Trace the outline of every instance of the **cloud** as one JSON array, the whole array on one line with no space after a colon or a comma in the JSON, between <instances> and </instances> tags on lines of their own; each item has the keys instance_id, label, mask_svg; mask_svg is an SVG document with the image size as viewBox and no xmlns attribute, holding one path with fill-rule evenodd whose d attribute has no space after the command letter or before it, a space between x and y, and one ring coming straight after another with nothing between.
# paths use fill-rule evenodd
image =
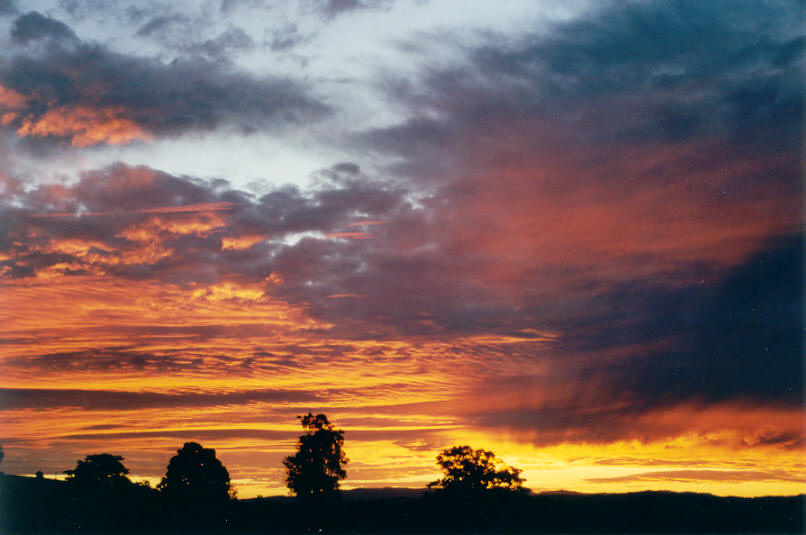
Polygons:
<instances>
[{"instance_id":1,"label":"cloud","mask_svg":"<svg viewBox=\"0 0 806 535\"><path fill-rule=\"evenodd\" d=\"M530 292L519 306L535 310L557 287L570 300L584 288L591 294L609 290L615 284L646 280L671 285L692 283L742 261L769 237L798 231L800 186L802 85L799 71L802 47L786 6L766 5L757 15L750 4L728 7L719 3L702 10L698 3L625 3L523 38L479 36L480 44L455 46L462 59L444 66L424 66L419 77L402 79L389 72L383 80L389 98L408 110L412 117L396 125L374 129L356 137L356 146L393 159L388 170L419 187L438 191L430 200L442 247L475 263L474 272L500 293ZM766 39L754 48L755 36L760 30Z\"/></svg>"},{"instance_id":2,"label":"cloud","mask_svg":"<svg viewBox=\"0 0 806 535\"><path fill-rule=\"evenodd\" d=\"M17 12L14 1L12 0L0 0L0 16L6 16L14 14Z\"/></svg>"},{"instance_id":3,"label":"cloud","mask_svg":"<svg viewBox=\"0 0 806 535\"><path fill-rule=\"evenodd\" d=\"M282 403L317 403L323 400L320 393L297 390L267 389L230 392L137 392L69 389L43 389L3 388L0 392L0 405L5 410L38 409L62 407L75 407L85 410L113 410L118 411L163 408L211 407L233 405L244 405L257 402Z\"/></svg>"},{"instance_id":4,"label":"cloud","mask_svg":"<svg viewBox=\"0 0 806 535\"><path fill-rule=\"evenodd\" d=\"M213 441L232 439L253 439L279 441L293 443L300 434L296 431L282 431L266 429L240 428L209 429L201 428L188 430L178 429L170 429L151 431L128 431L93 433L81 433L62 435L56 440L65 441L94 441L98 440L171 438L182 439L194 438L198 440ZM356 440L366 441L381 440L409 440L420 435L429 436L430 432L420 429L394 430L369 431L365 430L347 431L347 437Z\"/></svg>"},{"instance_id":5,"label":"cloud","mask_svg":"<svg viewBox=\"0 0 806 535\"><path fill-rule=\"evenodd\" d=\"M803 40L795 3L726 3L649 2L617 4L525 37L480 35L475 43L455 42L457 61L423 65L419 76L402 78L390 72L382 80L388 97L410 112L410 119L356 136L355 145L393 159L388 169L413 186L437 192L425 200L435 264L444 276L431 279L425 264L406 266L431 288L452 284L476 290L483 308L455 290L450 315L437 313L428 317L443 328L531 327L560 334L547 350L553 381L565 381L568 395L554 394L550 379L533 378L521 391L526 400L536 388L552 393L533 403L483 415L485 425L544 431L555 440L606 440L684 431L641 420L660 407L673 407L695 400L708 404L729 400L752 400L794 407L802 400L802 294L799 283L787 294L788 281L802 281L800 244L803 89ZM444 262L447 250L463 261L461 268ZM424 53L429 43L422 40L411 49Z\"/></svg>"},{"instance_id":6,"label":"cloud","mask_svg":"<svg viewBox=\"0 0 806 535\"><path fill-rule=\"evenodd\" d=\"M12 48L0 71L0 84L5 94L16 94L22 96L11 104L0 102L3 125L20 136L66 141L77 147L99 144L124 144L139 140L226 128L243 133L258 130L271 130L318 119L328 112L328 107L318 101L296 82L282 77L257 77L241 72L224 62L204 58L222 58L229 50L252 46L251 39L242 30L231 28L215 38L192 46L191 56L178 58L167 64L154 59L118 54L101 45L80 41L68 27L59 21L32 12L17 19L14 32L16 42L20 43L44 37L59 38L60 45L40 49Z\"/></svg>"},{"instance_id":7,"label":"cloud","mask_svg":"<svg viewBox=\"0 0 806 535\"><path fill-rule=\"evenodd\" d=\"M301 34L295 24L291 24L286 27L279 30L273 33L269 44L272 51L279 52L290 50L299 44L305 42L308 38Z\"/></svg>"},{"instance_id":8,"label":"cloud","mask_svg":"<svg viewBox=\"0 0 806 535\"><path fill-rule=\"evenodd\" d=\"M313 4L313 8L320 13L324 18L330 19L349 12L366 9L377 9L390 4L389 0L327 0Z\"/></svg>"},{"instance_id":9,"label":"cloud","mask_svg":"<svg viewBox=\"0 0 806 535\"><path fill-rule=\"evenodd\" d=\"M109 108L98 110L92 108L76 107L60 107L49 110L37 118L22 118L16 133L23 137L54 137L70 139L70 144L75 147L84 147L101 143L112 145L125 144L138 140L150 141L152 137L131 120L125 117L126 113L122 108Z\"/></svg>"},{"instance_id":10,"label":"cloud","mask_svg":"<svg viewBox=\"0 0 806 535\"><path fill-rule=\"evenodd\" d=\"M48 38L57 41L63 41L73 43L78 43L78 38L74 32L66 25L60 21L45 16L35 11L31 11L15 20L11 33L12 39L17 42L24 44L34 40L38 40Z\"/></svg>"},{"instance_id":11,"label":"cloud","mask_svg":"<svg viewBox=\"0 0 806 535\"><path fill-rule=\"evenodd\" d=\"M199 429L189 430L169 429L157 431L142 431L95 433L80 433L64 435L58 438L63 441L89 441L127 439L125 440L166 438L177 439L191 439L208 441L241 438L253 438L276 441L292 441L294 437L294 432L268 430L248 429L239 429Z\"/></svg>"},{"instance_id":12,"label":"cloud","mask_svg":"<svg viewBox=\"0 0 806 535\"><path fill-rule=\"evenodd\" d=\"M238 191L225 182L177 176L144 167L115 166L85 173L76 184L9 188L0 231L0 269L10 285L49 279L60 284L91 277L187 292L197 303L283 303L309 321L292 339L226 353L230 362L244 364L240 372L305 369L318 365L395 363L424 373L439 370L443 394L466 400L446 407L481 429L510 432L538 444L659 441L692 434L704 443L713 435L729 448L791 448L803 437L791 416L802 400L802 315L801 186L802 44L787 5L709 4L626 3L518 40L489 34L455 48L462 58L451 65L429 64L407 81L390 75L383 86L387 96L410 112L410 119L353 136L353 147L392 163L385 170L392 179L377 180L352 161L318 171L310 188L276 187L259 196ZM84 122L125 121L156 137L228 126L255 127L283 119L284 110L309 111L290 82L280 82L278 106L264 108L271 85L208 60L189 59L167 64L117 54L82 43L40 56L21 55L0 69L0 100L11 115L7 127L19 129L25 117L78 111L87 101L107 115L85 115ZM21 367L78 366L191 370L210 365L159 351L110 345L106 348L45 353L17 360ZM256 319L232 327L216 316L200 326L134 326L131 331L177 337L182 331L203 346L265 329ZM52 135L81 143L83 132L73 127ZM378 390L394 395L397 381ZM750 419L747 406L765 409Z\"/></svg>"},{"instance_id":13,"label":"cloud","mask_svg":"<svg viewBox=\"0 0 806 535\"><path fill-rule=\"evenodd\" d=\"M183 19L176 15L171 16L163 15L152 18L147 22L138 28L137 33L138 36L149 36L156 32L160 32L175 22L182 21Z\"/></svg>"},{"instance_id":14,"label":"cloud","mask_svg":"<svg viewBox=\"0 0 806 535\"><path fill-rule=\"evenodd\" d=\"M642 399L656 398L662 401L696 398L717 401L738 397L800 406L804 395L803 344L803 236L795 235L775 240L768 247L738 266L713 288L703 291L686 291L687 295L676 298L677 307L655 306L655 318L644 316L659 331L677 338L673 348L648 354L611 368L614 389L634 392Z\"/></svg>"},{"instance_id":15,"label":"cloud","mask_svg":"<svg viewBox=\"0 0 806 535\"><path fill-rule=\"evenodd\" d=\"M802 67L804 42L800 31L791 23L799 14L795 3L713 3L705 8L697 2L629 2L609 7L517 40L506 36L481 36L472 47L456 39L456 52L461 59L444 66L425 65L418 78L403 79L387 72L382 81L390 99L409 110L411 117L400 124L371 130L355 140L359 146L399 158L390 168L402 175L431 182L483 174L526 173L530 182L542 182L557 165L567 166L564 156L600 175L596 182L632 189L635 185L623 169L606 168L627 158L654 162L659 167L643 171L651 182L685 181L686 160L702 165L697 152L719 140L719 148L707 154L710 164L748 161L748 156L763 154L772 179L795 183L801 152L803 97ZM728 186L753 186L755 172L731 177ZM425 54L428 42L421 40L412 48ZM666 159L676 151L683 159L677 162ZM434 39L450 43L450 35Z\"/></svg>"},{"instance_id":16,"label":"cloud","mask_svg":"<svg viewBox=\"0 0 806 535\"><path fill-rule=\"evenodd\" d=\"M602 478L590 478L586 481L601 483L663 481L681 481L685 482L698 481L739 482L780 481L793 481L798 482L803 479L797 474L782 470L669 470L665 471L654 471L622 476Z\"/></svg>"},{"instance_id":17,"label":"cloud","mask_svg":"<svg viewBox=\"0 0 806 535\"><path fill-rule=\"evenodd\" d=\"M512 395L514 406L476 414L479 424L526 434L537 443L580 442L596 443L634 439L649 442L668 438L700 428L701 433L742 427L742 423L721 420L697 424L694 420L671 418L667 415L690 403L709 408L728 401L771 407L773 411L800 411L804 392L802 349L803 345L803 265L802 236L796 235L771 240L767 247L723 275L716 283L691 285L675 290L638 286L628 291L615 287L598 305L597 315L556 325L562 334L550 347L555 363L568 359L576 370L554 365L551 382L563 378L562 389L543 383L543 378L525 378L520 382L508 382L489 385L493 396ZM801 427L771 415L767 422L748 422L748 426L771 426L760 436L747 429L734 447L781 445L788 448L803 443ZM528 392L538 387L544 395L531 403Z\"/></svg>"},{"instance_id":18,"label":"cloud","mask_svg":"<svg viewBox=\"0 0 806 535\"><path fill-rule=\"evenodd\" d=\"M39 369L43 371L65 373L86 371L95 372L114 371L120 373L134 370L161 373L173 373L200 368L202 361L201 357L190 357L181 354L177 351L167 351L157 354L133 350L129 348L107 348L81 351L39 354L22 357L10 358L5 361L7 365L29 369Z\"/></svg>"},{"instance_id":19,"label":"cloud","mask_svg":"<svg viewBox=\"0 0 806 535\"><path fill-rule=\"evenodd\" d=\"M242 28L231 27L223 32L215 38L206 40L200 43L194 43L187 46L186 49L189 53L202 54L211 58L227 58L234 50L247 50L252 48L256 45L254 41Z\"/></svg>"}]
</instances>

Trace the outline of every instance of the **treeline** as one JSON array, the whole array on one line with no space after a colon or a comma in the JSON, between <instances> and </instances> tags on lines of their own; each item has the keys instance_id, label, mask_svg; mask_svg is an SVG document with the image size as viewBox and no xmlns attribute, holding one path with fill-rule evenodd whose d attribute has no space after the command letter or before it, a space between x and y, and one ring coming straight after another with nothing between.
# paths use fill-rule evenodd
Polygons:
<instances>
[{"instance_id":1,"label":"treeline","mask_svg":"<svg viewBox=\"0 0 806 535\"><path fill-rule=\"evenodd\" d=\"M203 534L386 533L390 534L439 533L803 533L804 496L757 498L725 498L702 494L659 492L600 495L549 494L535 495L498 490L490 490L462 495L438 491L425 491L419 497L381 493L354 498L353 491L344 491L339 497L315 503L292 497L284 497L229 500L215 505L172 502L155 489L133 486L127 491L111 494L77 495L65 481L0 475L0 534L162 534L166 533Z\"/></svg>"},{"instance_id":2,"label":"treeline","mask_svg":"<svg viewBox=\"0 0 806 535\"><path fill-rule=\"evenodd\" d=\"M421 495L375 494L359 499L345 499L338 482L346 476L347 458L343 448L345 432L335 429L324 414L299 416L304 432L299 438L296 453L283 459L287 472L286 483L294 498L237 499L228 472L212 450L192 441L184 444L170 460L165 475L155 489L146 482L131 482L122 456L107 454L88 455L67 471L66 481L48 480L38 473L36 479L17 476L0 476L0 533L358 533L509 532L514 533L577 532L803 532L804 496L754 499L720 498L708 495L657 492L605 495L532 495L523 486L520 470L503 463L489 451L459 445L442 451L436 458L444 476L428 485Z\"/></svg>"}]
</instances>

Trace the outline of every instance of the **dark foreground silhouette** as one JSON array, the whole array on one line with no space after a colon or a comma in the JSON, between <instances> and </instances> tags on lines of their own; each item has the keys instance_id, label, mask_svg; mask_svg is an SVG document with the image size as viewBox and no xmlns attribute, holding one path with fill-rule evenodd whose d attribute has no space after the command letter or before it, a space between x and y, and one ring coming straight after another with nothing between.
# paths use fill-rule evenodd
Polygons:
<instances>
[{"instance_id":1,"label":"dark foreground silhouette","mask_svg":"<svg viewBox=\"0 0 806 535\"><path fill-rule=\"evenodd\" d=\"M209 501L198 504L168 500L153 489L132 484L113 491L81 491L62 481L0 474L0 533L15 533L631 533L802 533L805 496L754 498L725 498L704 494L660 492L592 495L572 494L531 494L491 490L476 492L418 491L411 489L362 489L315 501L281 497L226 501L213 505Z\"/></svg>"}]
</instances>

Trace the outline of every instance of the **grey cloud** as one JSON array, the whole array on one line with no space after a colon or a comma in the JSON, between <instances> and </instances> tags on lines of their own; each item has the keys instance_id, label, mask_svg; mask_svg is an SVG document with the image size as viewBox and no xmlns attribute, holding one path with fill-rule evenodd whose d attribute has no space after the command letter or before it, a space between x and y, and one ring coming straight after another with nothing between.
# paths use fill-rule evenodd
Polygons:
<instances>
[{"instance_id":1,"label":"grey cloud","mask_svg":"<svg viewBox=\"0 0 806 535\"><path fill-rule=\"evenodd\" d=\"M628 2L607 4L591 14L524 38L481 36L479 47L456 42L456 50L465 58L451 66L423 67L419 78L402 80L389 73L384 83L389 98L409 106L412 117L398 125L372 130L357 137L357 146L398 158L391 171L405 178L439 188L432 214L446 214L442 221L482 227L473 212L456 212L456 206L472 201L486 182L500 181L500 186L481 191L511 191L511 202L535 197L530 223L550 234L580 224L571 218L562 225L544 227L542 197L557 198L572 210L589 191L599 192L602 199L624 198L624 206L643 206L648 196L630 194L648 187L661 191L687 187L687 205L702 203L702 211L723 214L745 202L761 207L765 188L773 184L776 210L748 211L741 221L781 221L781 227L755 239L756 256L742 265L726 265L700 256L673 255L661 262L663 273L639 274L640 270L659 260L653 251L660 241L597 262L627 276L620 282L578 263L593 253L569 238L561 276L539 265L559 252L556 248L535 248L534 271L522 271L517 322L563 333L551 348L556 361L584 354L592 361L572 376L574 386L598 390L602 404L626 393L642 409L689 400L761 399L792 406L802 400L802 258L799 238L785 236L799 227L801 190L804 43L798 2ZM623 435L631 423L620 413L598 415L596 424L588 421L571 405L535 412L533 421L510 422L514 426L571 430L586 438ZM467 296L450 310L456 324L498 325L513 317L512 301L475 308ZM498 195L499 204L480 205L499 214L478 219L492 224L512 218L506 195ZM541 288L541 280L572 280L581 275L556 301ZM703 216L698 233L722 232L721 247L730 247L730 233ZM610 235L639 228L653 217L649 212L641 221L623 217ZM433 287L445 279L429 280L424 264L405 270L419 275ZM634 156L655 162L644 168L622 165ZM719 171L738 162L747 162L740 172ZM484 272L497 266L480 261L474 271ZM599 354L608 363L606 371L594 364ZM525 236L512 247L528 247L531 236ZM464 250L466 264L481 260ZM582 219L607 206L600 202L594 211L579 214ZM713 188L723 203L706 193ZM507 416L490 415L488 424ZM711 184L695 177L717 177ZM444 272L458 272L435 263ZM404 273L398 286L406 289Z\"/></svg>"},{"instance_id":2,"label":"grey cloud","mask_svg":"<svg viewBox=\"0 0 806 535\"><path fill-rule=\"evenodd\" d=\"M14 0L0 0L0 16L4 16L11 15L17 13L17 9L15 6Z\"/></svg>"},{"instance_id":3,"label":"grey cloud","mask_svg":"<svg viewBox=\"0 0 806 535\"><path fill-rule=\"evenodd\" d=\"M644 317L644 326L655 324L659 332L677 337L677 342L671 351L651 352L604 371L611 376L613 389L634 392L643 399L656 399L665 403L694 398L716 401L739 398L773 401L792 406L801 406L804 393L803 345L804 339L803 236L796 235L774 240L764 249L736 268L716 287L705 291L689 288L672 301L673 307L656 302ZM666 301L666 297L661 294L656 299Z\"/></svg>"},{"instance_id":4,"label":"grey cloud","mask_svg":"<svg viewBox=\"0 0 806 535\"><path fill-rule=\"evenodd\" d=\"M319 12L326 18L330 19L348 12L365 9L376 9L391 5L391 0L325 0L320 2L313 2L311 7Z\"/></svg>"},{"instance_id":5,"label":"grey cloud","mask_svg":"<svg viewBox=\"0 0 806 535\"><path fill-rule=\"evenodd\" d=\"M149 135L164 136L176 135L189 131L206 131L221 127L235 128L243 132L271 129L318 119L328 113L328 107L310 96L303 86L292 80L279 77L256 77L237 70L218 60L229 50L251 46L251 39L241 30L233 28L216 38L193 46L195 51L215 59L205 59L199 55L179 58L167 64L153 59L118 54L100 45L75 40L70 47L51 47L36 53L10 50L11 56L0 68L0 84L27 97L22 109L14 110L18 117L5 127L18 129L24 120L36 121L47 111L55 108L67 111L78 109L113 110L116 116L131 121ZM74 34L63 23L30 13L17 21L19 39L30 39L45 34Z\"/></svg>"},{"instance_id":6,"label":"grey cloud","mask_svg":"<svg viewBox=\"0 0 806 535\"><path fill-rule=\"evenodd\" d=\"M653 423L652 412L670 410L682 404L706 407L716 403L735 402L784 409L800 409L804 393L803 343L803 240L801 234L771 239L762 250L717 278L717 282L670 289L654 284L636 283L630 288L615 287L600 298L599 307L588 316L582 315L549 325L563 333L549 348L550 359L556 363L585 356L570 369L555 365L551 381L563 384L562 392L551 394L553 386L533 377L486 381L490 392L529 392L536 388L559 399L473 415L474 422L485 427L512 429L541 444L581 441L595 444L623 440L652 441L672 437L683 430L683 424ZM745 438L740 447L778 447L788 449L800 447L804 439L802 432L781 429Z\"/></svg>"},{"instance_id":7,"label":"grey cloud","mask_svg":"<svg viewBox=\"0 0 806 535\"><path fill-rule=\"evenodd\" d=\"M201 54L211 58L225 59L234 51L251 49L255 46L255 42L245 31L240 28L233 27L228 29L215 38L206 40L199 43L193 43L186 45L185 50L191 53Z\"/></svg>"},{"instance_id":8,"label":"grey cloud","mask_svg":"<svg viewBox=\"0 0 806 535\"><path fill-rule=\"evenodd\" d=\"M466 59L452 66L424 68L419 79L402 80L389 73L385 83L389 97L410 107L413 117L400 125L373 130L356 140L359 145L403 158L392 169L401 174L433 180L451 177L533 151L578 151L583 147L629 144L677 143L718 138L732 142L737 157L749 150L775 154L783 150L796 162L800 161L803 107L803 34L796 24L800 11L797 2L702 2L625 2L606 4L592 14L554 27L549 31L516 40L502 36L479 38L487 43L472 48L457 42L455 47ZM420 43L416 51L423 53L428 45ZM446 36L434 37L444 44Z\"/></svg>"},{"instance_id":9,"label":"grey cloud","mask_svg":"<svg viewBox=\"0 0 806 535\"><path fill-rule=\"evenodd\" d=\"M19 43L26 43L30 41L46 38L57 40L64 40L71 43L78 43L78 38L74 32L65 24L60 21L45 16L35 11L31 11L15 20L11 33L13 40Z\"/></svg>"},{"instance_id":10,"label":"grey cloud","mask_svg":"<svg viewBox=\"0 0 806 535\"><path fill-rule=\"evenodd\" d=\"M138 28L137 33L138 36L149 36L156 32L159 32L176 22L184 20L177 15L161 15L152 18Z\"/></svg>"},{"instance_id":11,"label":"grey cloud","mask_svg":"<svg viewBox=\"0 0 806 535\"><path fill-rule=\"evenodd\" d=\"M415 244L429 232L422 215L405 201L405 192L366 179L355 164L343 163L324 173L320 187L306 194L293 187L280 188L256 200L226 187L174 176L144 168L113 167L87 174L64 195L53 196L47 185L12 199L18 208L9 209L4 250L13 254L9 263L18 275L66 262L81 269L102 268L107 274L136 279L150 278L174 282L209 282L228 276L257 281L277 272L285 282L273 291L281 298L312 303L315 312L334 318L345 314L361 319L391 313L388 323L408 318L418 322L442 292L461 292L479 302L478 293L439 282L449 261L458 265L459 260L448 260L436 252L416 254L395 250L398 240L408 240L410 231L416 233ZM201 214L163 211L190 205L208 205L223 205L216 213L223 225L201 234L174 233L168 228L153 228L154 240L173 254L155 261L131 264L119 261L123 253L136 250L142 245L125 237L124 229L147 225L154 217L150 210L161 210L160 221L196 221ZM84 257L47 251L52 240L71 239L94 240L102 244L95 253ZM266 239L244 250L221 249L224 236L268 235ZM287 235L313 231L334 237L324 239L306 238L291 246L282 241ZM339 294L363 294L366 299L352 303L328 297ZM435 282L431 295L418 290L431 279ZM399 301L395 311L387 308L391 298ZM87 215L79 217L65 216L86 209ZM449 308L456 298L444 300ZM376 224L363 227L364 219ZM351 239L356 234L369 239ZM47 217L53 211L63 214Z\"/></svg>"},{"instance_id":12,"label":"grey cloud","mask_svg":"<svg viewBox=\"0 0 806 535\"><path fill-rule=\"evenodd\" d=\"M268 42L271 50L277 52L282 52L287 51L304 42L308 39L299 32L296 25L292 24L282 29L274 32Z\"/></svg>"}]
</instances>

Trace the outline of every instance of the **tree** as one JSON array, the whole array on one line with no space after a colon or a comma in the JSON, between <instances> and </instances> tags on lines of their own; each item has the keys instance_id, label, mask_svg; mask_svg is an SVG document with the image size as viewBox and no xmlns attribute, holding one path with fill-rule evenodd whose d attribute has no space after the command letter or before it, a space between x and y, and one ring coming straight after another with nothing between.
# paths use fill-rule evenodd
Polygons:
<instances>
[{"instance_id":1,"label":"tree","mask_svg":"<svg viewBox=\"0 0 806 535\"><path fill-rule=\"evenodd\" d=\"M524 479L520 478L521 470L504 464L501 460L496 458L493 452L481 449L475 450L468 446L455 446L441 452L437 458L437 463L444 471L445 477L428 484L428 488L437 487L453 491L477 491L498 488L513 490L521 490Z\"/></svg>"},{"instance_id":2,"label":"tree","mask_svg":"<svg viewBox=\"0 0 806 535\"><path fill-rule=\"evenodd\" d=\"M286 482L289 489L299 498L313 498L331 496L337 493L339 488L339 480L346 477L344 466L348 461L343 451L343 430L335 430L324 414L313 415L310 413L304 416L298 416L306 433L299 437L297 454L284 458L283 463L288 471Z\"/></svg>"},{"instance_id":3,"label":"tree","mask_svg":"<svg viewBox=\"0 0 806 535\"><path fill-rule=\"evenodd\" d=\"M130 472L123 464L123 456L105 454L87 455L83 461L79 460L75 469L63 471L68 475L67 481L84 488L100 489L107 489L120 488L131 483L126 475Z\"/></svg>"},{"instance_id":4,"label":"tree","mask_svg":"<svg viewBox=\"0 0 806 535\"><path fill-rule=\"evenodd\" d=\"M230 497L234 497L234 490L230 485L230 479L228 471L216 457L214 449L204 448L199 444L194 442L187 442L170 461L165 476L161 481L157 488L170 498L180 501L206 502L210 503L219 502L226 502Z\"/></svg>"}]
</instances>

